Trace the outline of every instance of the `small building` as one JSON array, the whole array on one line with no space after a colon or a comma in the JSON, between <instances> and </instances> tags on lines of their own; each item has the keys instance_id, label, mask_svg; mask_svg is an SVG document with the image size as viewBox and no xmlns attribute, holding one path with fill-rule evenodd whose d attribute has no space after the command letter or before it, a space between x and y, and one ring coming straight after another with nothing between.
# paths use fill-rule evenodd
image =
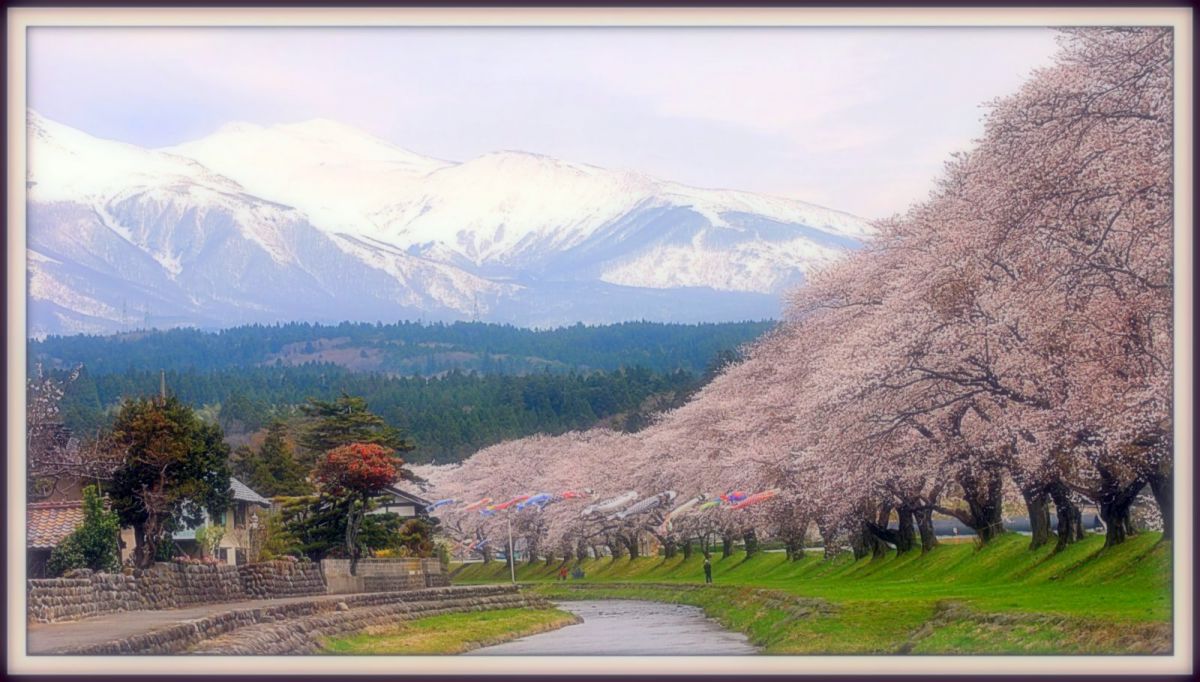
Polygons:
<instances>
[{"instance_id":1,"label":"small building","mask_svg":"<svg viewBox=\"0 0 1200 682\"><path fill-rule=\"evenodd\" d=\"M51 550L82 525L84 517L83 504L81 500L39 502L27 504L27 578L43 578L48 576L46 570Z\"/></svg>"},{"instance_id":2,"label":"small building","mask_svg":"<svg viewBox=\"0 0 1200 682\"><path fill-rule=\"evenodd\" d=\"M172 537L176 544L190 556L199 557L202 552L196 540L196 532L199 527L223 527L224 531L216 553L216 558L229 565L241 565L249 562L252 556L253 529L259 527L260 517L259 511L271 508L271 502L235 478L230 477L231 504L213 517L205 510L200 526L175 532Z\"/></svg>"},{"instance_id":3,"label":"small building","mask_svg":"<svg viewBox=\"0 0 1200 682\"><path fill-rule=\"evenodd\" d=\"M376 500L377 508L368 513L373 514L394 513L403 518L425 518L430 502L414 494L395 486L389 486Z\"/></svg>"}]
</instances>

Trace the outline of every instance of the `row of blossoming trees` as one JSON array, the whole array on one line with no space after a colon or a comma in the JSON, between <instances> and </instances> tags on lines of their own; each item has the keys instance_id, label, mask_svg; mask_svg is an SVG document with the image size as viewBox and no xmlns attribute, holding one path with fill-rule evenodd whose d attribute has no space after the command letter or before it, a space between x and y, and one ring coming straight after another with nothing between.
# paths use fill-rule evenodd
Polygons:
<instances>
[{"instance_id":1,"label":"row of blossoming trees","mask_svg":"<svg viewBox=\"0 0 1200 682\"><path fill-rule=\"evenodd\" d=\"M1002 507L1019 500L1027 507L1035 547L1055 540L1060 548L1082 537L1080 505L1095 504L1112 545L1135 531L1130 512L1137 498L1159 512L1165 537L1171 534L1173 317L1172 223L1172 35L1160 29L1089 29L1064 32L1056 64L1036 73L1017 94L993 103L974 151L953 157L930 198L901 217L882 222L872 244L815 276L791 296L784 322L686 404L635 435L598 431L517 440L485 449L460 466L422 470L439 495L465 501L588 488L596 499L635 489L642 495L677 490L676 505L693 495L779 487L776 498L738 512L716 506L663 523L668 507L623 519L581 513L581 504L567 500L509 517L532 553L570 555L600 545L636 553L638 536L656 535L669 552L701 541L771 535L795 550L811 528L823 537L827 553L847 544L858 554L934 546L933 513L957 517L985 543L1004 530ZM472 546L503 545L504 520L445 506L446 525Z\"/></svg>"}]
</instances>

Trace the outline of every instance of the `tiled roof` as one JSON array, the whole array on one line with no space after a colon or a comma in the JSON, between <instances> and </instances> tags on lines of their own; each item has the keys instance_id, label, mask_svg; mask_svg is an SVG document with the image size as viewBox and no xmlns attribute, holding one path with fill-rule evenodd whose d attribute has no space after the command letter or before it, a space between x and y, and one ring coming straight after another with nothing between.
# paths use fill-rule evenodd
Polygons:
<instances>
[{"instance_id":1,"label":"tiled roof","mask_svg":"<svg viewBox=\"0 0 1200 682\"><path fill-rule=\"evenodd\" d=\"M426 507L430 505L429 501L415 494L394 485L387 487L385 492L396 498L406 500L422 507Z\"/></svg>"},{"instance_id":2,"label":"tiled roof","mask_svg":"<svg viewBox=\"0 0 1200 682\"><path fill-rule=\"evenodd\" d=\"M68 501L66 502L51 502L31 503L27 504L27 518L28 530L27 545L32 548L53 548L83 523L84 517L82 501Z\"/></svg>"},{"instance_id":3,"label":"tiled roof","mask_svg":"<svg viewBox=\"0 0 1200 682\"><path fill-rule=\"evenodd\" d=\"M235 478L230 477L230 487L235 500L245 501L260 504L266 506L270 506L272 501L262 496Z\"/></svg>"}]
</instances>

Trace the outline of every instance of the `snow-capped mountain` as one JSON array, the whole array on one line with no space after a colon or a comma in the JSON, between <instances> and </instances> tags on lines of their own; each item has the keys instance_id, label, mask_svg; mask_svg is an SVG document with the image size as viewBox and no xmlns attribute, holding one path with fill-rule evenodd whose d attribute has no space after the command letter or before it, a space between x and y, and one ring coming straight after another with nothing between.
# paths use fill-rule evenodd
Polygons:
<instances>
[{"instance_id":1,"label":"snow-capped mountain","mask_svg":"<svg viewBox=\"0 0 1200 682\"><path fill-rule=\"evenodd\" d=\"M834 258L869 234L870 228L859 218L798 201L734 191L697 189L626 171L615 171L523 152L495 152L457 164L421 156L337 123L319 120L270 128L237 123L203 139L166 150L197 160L265 198L299 208L327 232L351 234L489 276L591 279L627 286L657 288L698 287L773 294L798 281L804 270Z\"/></svg>"},{"instance_id":2,"label":"snow-capped mountain","mask_svg":"<svg viewBox=\"0 0 1200 682\"><path fill-rule=\"evenodd\" d=\"M159 151L99 139L29 112L28 131L30 334L101 332L145 325L218 327L253 321L308 320L480 319L535 326L634 319L689 321L760 318L778 313L779 293L814 266L832 260L870 235L871 227L853 216L788 199L732 191L696 189L631 172L609 170L521 152L497 152L459 163L425 157L336 122L321 120L267 127L241 123L226 125L209 137Z\"/></svg>"},{"instance_id":3,"label":"snow-capped mountain","mask_svg":"<svg viewBox=\"0 0 1200 682\"><path fill-rule=\"evenodd\" d=\"M101 332L147 324L170 326L188 324L215 327L255 321L371 319L413 317L456 319L493 306L501 296L511 296L519 287L489 281L456 268L390 249L358 244L314 227L301 211L253 195L236 183L187 158L95 138L30 113L28 131L29 333Z\"/></svg>"}]
</instances>

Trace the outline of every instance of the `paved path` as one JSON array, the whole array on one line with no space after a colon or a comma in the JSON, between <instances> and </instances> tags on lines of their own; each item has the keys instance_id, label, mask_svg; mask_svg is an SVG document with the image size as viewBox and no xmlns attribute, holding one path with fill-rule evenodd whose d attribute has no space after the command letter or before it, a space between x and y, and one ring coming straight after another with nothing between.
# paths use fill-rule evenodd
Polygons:
<instances>
[{"instance_id":1,"label":"paved path","mask_svg":"<svg viewBox=\"0 0 1200 682\"><path fill-rule=\"evenodd\" d=\"M706 617L699 607L652 602L619 600L564 601L555 605L583 617L583 623L489 647L474 650L465 655L738 655L755 654L756 650L742 634L729 631Z\"/></svg>"},{"instance_id":2,"label":"paved path","mask_svg":"<svg viewBox=\"0 0 1200 682\"><path fill-rule=\"evenodd\" d=\"M177 609L132 611L98 616L83 620L55 623L32 623L27 625L28 641L27 650L30 655L46 652L60 648L90 645L154 630L159 628L224 612L247 608L258 608L290 603L328 599L337 600L345 599L345 595L317 595L208 604Z\"/></svg>"}]
</instances>

